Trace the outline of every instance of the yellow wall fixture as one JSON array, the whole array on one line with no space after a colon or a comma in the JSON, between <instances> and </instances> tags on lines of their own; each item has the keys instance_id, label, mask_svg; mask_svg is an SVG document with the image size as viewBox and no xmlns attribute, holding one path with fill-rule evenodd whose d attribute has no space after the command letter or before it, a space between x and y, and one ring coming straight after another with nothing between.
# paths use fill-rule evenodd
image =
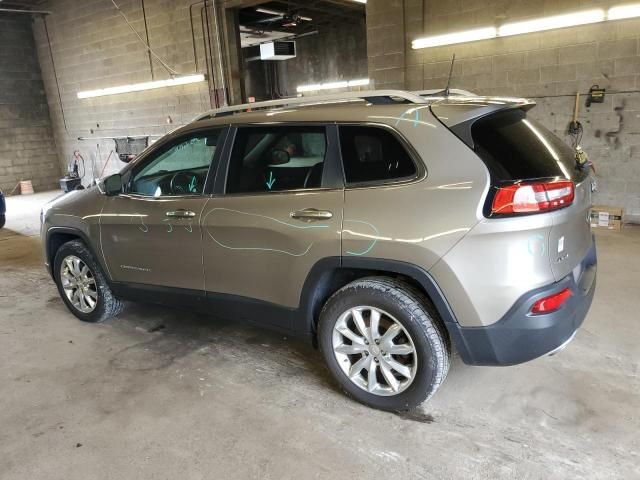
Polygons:
<instances>
[{"instance_id":1,"label":"yellow wall fixture","mask_svg":"<svg viewBox=\"0 0 640 480\"><path fill-rule=\"evenodd\" d=\"M182 85L205 81L205 76L201 74L195 74L186 76L176 77L170 79L139 83L135 84L123 85L87 91L81 91L77 93L77 97L80 99L119 94L142 91L166 87Z\"/></svg>"},{"instance_id":2,"label":"yellow wall fixture","mask_svg":"<svg viewBox=\"0 0 640 480\"><path fill-rule=\"evenodd\" d=\"M420 38L413 40L412 45L413 49L429 48L439 46L450 45L488 39L543 31L597 23L601 22L640 17L640 4L629 4L611 7L606 11L602 9L591 9L567 14L514 22L506 23L498 27L488 27Z\"/></svg>"}]
</instances>

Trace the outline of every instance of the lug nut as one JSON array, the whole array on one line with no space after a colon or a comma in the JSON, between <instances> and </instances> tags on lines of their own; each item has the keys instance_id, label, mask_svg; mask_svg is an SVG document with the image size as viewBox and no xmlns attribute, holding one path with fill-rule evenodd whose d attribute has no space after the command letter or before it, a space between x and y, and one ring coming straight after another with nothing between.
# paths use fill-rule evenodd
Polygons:
<instances>
[{"instance_id":1,"label":"lug nut","mask_svg":"<svg viewBox=\"0 0 640 480\"><path fill-rule=\"evenodd\" d=\"M378 362L378 358L376 357L374 357L374 361L377 363Z\"/></svg>"},{"instance_id":2,"label":"lug nut","mask_svg":"<svg viewBox=\"0 0 640 480\"><path fill-rule=\"evenodd\" d=\"M379 339L376 339L375 342L377 344L379 344Z\"/></svg>"}]
</instances>

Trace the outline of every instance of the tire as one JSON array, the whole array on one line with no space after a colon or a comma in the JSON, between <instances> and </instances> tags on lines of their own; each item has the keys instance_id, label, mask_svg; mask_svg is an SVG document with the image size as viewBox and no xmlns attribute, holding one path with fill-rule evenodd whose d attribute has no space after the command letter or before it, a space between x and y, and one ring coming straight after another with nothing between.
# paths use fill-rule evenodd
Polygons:
<instances>
[{"instance_id":1,"label":"tire","mask_svg":"<svg viewBox=\"0 0 640 480\"><path fill-rule=\"evenodd\" d=\"M1 214L0 217L0 228L3 228L6 222L6 218L5 214Z\"/></svg>"},{"instance_id":2,"label":"tire","mask_svg":"<svg viewBox=\"0 0 640 480\"><path fill-rule=\"evenodd\" d=\"M53 267L54 277L60 295L69 310L79 319L85 322L96 323L102 322L117 315L123 311L124 304L114 296L107 283L106 278L100 266L83 242L77 240L73 240L62 245L56 253ZM74 276L67 261L71 261L71 265L76 265L75 259L78 259L77 265L86 265L88 272L85 277L86 291L90 290L95 297L93 304L89 304L89 295L84 295L85 300L82 304L80 298L72 296L73 302L66 293L78 289L71 287L67 284L67 291L63 284L70 276ZM72 278L72 282L77 281L80 276ZM82 306L86 307L84 312Z\"/></svg>"},{"instance_id":3,"label":"tire","mask_svg":"<svg viewBox=\"0 0 640 480\"><path fill-rule=\"evenodd\" d=\"M328 369L346 393L360 402L374 408L389 411L401 411L413 408L430 398L444 381L448 371L450 359L450 346L443 326L433 306L419 292L403 282L388 277L369 277L354 281L336 292L327 302L321 311L318 329L318 341ZM357 342L343 335L345 326L353 333L361 334ZM360 323L368 334L362 334L356 321L357 311L364 323ZM393 323L399 324L393 331L392 344L384 334L391 330ZM375 314L380 316L378 329L372 329L371 324ZM356 373L362 362L369 366ZM376 372L371 381L370 369ZM392 378L387 380L391 370ZM367 344L362 346L361 339ZM368 351L360 352L363 347Z\"/></svg>"}]
</instances>

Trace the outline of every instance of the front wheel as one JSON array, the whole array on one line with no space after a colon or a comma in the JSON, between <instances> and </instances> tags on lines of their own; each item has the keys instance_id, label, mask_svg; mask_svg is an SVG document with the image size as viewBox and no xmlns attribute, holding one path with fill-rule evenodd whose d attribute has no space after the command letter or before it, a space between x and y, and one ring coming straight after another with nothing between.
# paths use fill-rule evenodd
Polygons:
<instances>
[{"instance_id":1,"label":"front wheel","mask_svg":"<svg viewBox=\"0 0 640 480\"><path fill-rule=\"evenodd\" d=\"M79 239L63 244L56 253L54 261L54 276L60 295L71 312L82 321L94 323L100 322L117 315L123 310L123 303L113 295L100 266L86 246Z\"/></svg>"},{"instance_id":2,"label":"front wheel","mask_svg":"<svg viewBox=\"0 0 640 480\"><path fill-rule=\"evenodd\" d=\"M374 408L391 411L399 411L413 408L432 396L445 378L449 367L450 351L445 333L432 306L419 293L405 283L387 277L371 277L352 282L337 292L328 300L321 313L318 334L321 349L329 370L345 391L359 401Z\"/></svg>"}]
</instances>

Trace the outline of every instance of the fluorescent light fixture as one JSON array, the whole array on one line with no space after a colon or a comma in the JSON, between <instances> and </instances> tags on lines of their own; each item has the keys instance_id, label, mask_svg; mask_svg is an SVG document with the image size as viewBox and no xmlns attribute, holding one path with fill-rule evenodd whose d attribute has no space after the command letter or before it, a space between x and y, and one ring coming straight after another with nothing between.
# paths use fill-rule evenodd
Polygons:
<instances>
[{"instance_id":1,"label":"fluorescent light fixture","mask_svg":"<svg viewBox=\"0 0 640 480\"><path fill-rule=\"evenodd\" d=\"M412 48L417 49L462 43L494 38L497 32L495 27L487 27L477 29L427 37L417 39L412 42Z\"/></svg>"},{"instance_id":2,"label":"fluorescent light fixture","mask_svg":"<svg viewBox=\"0 0 640 480\"><path fill-rule=\"evenodd\" d=\"M366 79L358 79L349 81L348 84L349 87L360 86L365 86L369 85L370 81L367 77Z\"/></svg>"},{"instance_id":3,"label":"fluorescent light fixture","mask_svg":"<svg viewBox=\"0 0 640 480\"><path fill-rule=\"evenodd\" d=\"M83 91L76 93L79 99L126 93L143 91L148 90L172 86L175 86L201 82L205 80L205 76L201 74L197 74L179 77L176 77L171 79L154 81L134 84L116 86L107 88L87 91Z\"/></svg>"},{"instance_id":4,"label":"fluorescent light fixture","mask_svg":"<svg viewBox=\"0 0 640 480\"><path fill-rule=\"evenodd\" d=\"M348 81L341 81L318 84L302 85L297 87L297 92L300 93L315 91L335 89L369 85L370 81L367 77L366 79L356 79Z\"/></svg>"},{"instance_id":5,"label":"fluorescent light fixture","mask_svg":"<svg viewBox=\"0 0 640 480\"><path fill-rule=\"evenodd\" d=\"M608 10L608 20L614 20L625 19L629 18L640 17L640 4L632 4L628 5L624 5L613 7Z\"/></svg>"},{"instance_id":6,"label":"fluorescent light fixture","mask_svg":"<svg viewBox=\"0 0 640 480\"><path fill-rule=\"evenodd\" d=\"M509 23L504 24L498 28L488 27L453 33L420 38L412 41L412 48L417 49L434 47L475 41L499 37L503 37L570 27L623 19L640 17L640 3L610 7L607 12L601 9L591 9L567 14Z\"/></svg>"},{"instance_id":7,"label":"fluorescent light fixture","mask_svg":"<svg viewBox=\"0 0 640 480\"><path fill-rule=\"evenodd\" d=\"M351 0L358 3L366 4L367 2L367 0Z\"/></svg>"},{"instance_id":8,"label":"fluorescent light fixture","mask_svg":"<svg viewBox=\"0 0 640 480\"><path fill-rule=\"evenodd\" d=\"M605 20L605 10L597 9L568 14L542 18L519 22L509 23L503 25L498 28L498 36L508 36L549 30L575 26L601 22Z\"/></svg>"},{"instance_id":9,"label":"fluorescent light fixture","mask_svg":"<svg viewBox=\"0 0 640 480\"><path fill-rule=\"evenodd\" d=\"M284 12L279 11L266 8L258 7L260 8L255 8L256 13L257 12L278 16L283 16Z\"/></svg>"}]
</instances>

